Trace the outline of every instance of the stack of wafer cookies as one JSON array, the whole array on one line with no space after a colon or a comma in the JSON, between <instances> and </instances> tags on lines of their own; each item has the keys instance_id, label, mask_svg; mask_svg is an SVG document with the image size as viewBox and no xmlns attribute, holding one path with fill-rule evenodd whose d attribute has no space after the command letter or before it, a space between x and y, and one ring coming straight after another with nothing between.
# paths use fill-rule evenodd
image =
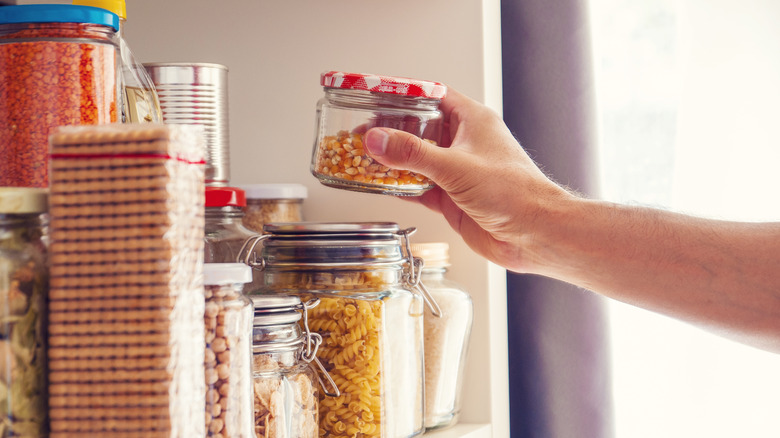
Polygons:
<instances>
[{"instance_id":1,"label":"stack of wafer cookies","mask_svg":"<svg viewBox=\"0 0 780 438\"><path fill-rule=\"evenodd\" d=\"M48 322L49 344L50 413L52 437L84 436L139 437L204 437L204 299L202 279L204 176L202 132L196 127L146 124L60 128L51 138L50 190L51 284Z\"/></svg>"}]
</instances>

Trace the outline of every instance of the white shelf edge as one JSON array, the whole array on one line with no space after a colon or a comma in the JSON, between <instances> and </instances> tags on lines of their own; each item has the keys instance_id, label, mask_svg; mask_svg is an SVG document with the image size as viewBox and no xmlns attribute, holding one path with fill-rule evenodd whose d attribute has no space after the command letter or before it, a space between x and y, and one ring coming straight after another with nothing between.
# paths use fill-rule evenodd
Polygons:
<instances>
[{"instance_id":1,"label":"white shelf edge","mask_svg":"<svg viewBox=\"0 0 780 438\"><path fill-rule=\"evenodd\" d=\"M424 438L492 438L492 428L490 424L486 423L460 423L449 428L428 432L423 435Z\"/></svg>"}]
</instances>

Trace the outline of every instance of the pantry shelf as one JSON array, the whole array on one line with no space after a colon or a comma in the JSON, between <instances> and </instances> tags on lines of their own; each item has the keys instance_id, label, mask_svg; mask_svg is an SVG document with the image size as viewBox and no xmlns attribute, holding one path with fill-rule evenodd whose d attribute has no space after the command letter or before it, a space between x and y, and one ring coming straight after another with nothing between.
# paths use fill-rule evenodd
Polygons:
<instances>
[{"instance_id":1,"label":"pantry shelf","mask_svg":"<svg viewBox=\"0 0 780 438\"><path fill-rule=\"evenodd\" d=\"M501 112L500 0L395 0L392 4L351 0L276 2L249 0L218 2L211 0L171 0L163 2L128 1L125 36L139 62L209 62L228 66L230 170L232 184L271 183L293 183L306 185L309 194L303 205L303 216L306 221L388 221L417 229L411 242L448 242L452 267L447 275L472 294L475 313L462 399L461 425L423 435L432 438L500 438L509 437L508 380L506 326L506 272L472 252L441 216L411 202L405 202L389 196L351 192L322 186L309 171L315 135L314 123L316 103L321 96L320 73L332 70L382 74L443 82Z\"/></svg>"},{"instance_id":2,"label":"pantry shelf","mask_svg":"<svg viewBox=\"0 0 780 438\"><path fill-rule=\"evenodd\" d=\"M428 432L424 434L424 438L487 438L491 437L491 428L490 424L461 423L450 428L437 431Z\"/></svg>"}]
</instances>

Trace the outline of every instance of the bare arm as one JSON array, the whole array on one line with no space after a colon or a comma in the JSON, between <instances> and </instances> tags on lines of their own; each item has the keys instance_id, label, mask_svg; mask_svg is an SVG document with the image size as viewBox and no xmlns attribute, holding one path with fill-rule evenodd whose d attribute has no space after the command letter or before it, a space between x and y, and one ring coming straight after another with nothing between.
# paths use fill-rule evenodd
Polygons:
<instances>
[{"instance_id":1,"label":"bare arm","mask_svg":"<svg viewBox=\"0 0 780 438\"><path fill-rule=\"evenodd\" d=\"M710 220L650 208L632 207L582 198L570 193L547 178L530 159L495 113L478 103L454 91L442 102L449 135L443 143L446 149L429 145L408 134L383 128L373 129L366 136L367 149L377 160L389 166L412 170L429 176L439 186L416 200L441 213L474 250L494 262L516 272L540 274L572 283L609 297L686 321L733 339L768 350L780 352L780 223L745 223Z\"/></svg>"}]
</instances>

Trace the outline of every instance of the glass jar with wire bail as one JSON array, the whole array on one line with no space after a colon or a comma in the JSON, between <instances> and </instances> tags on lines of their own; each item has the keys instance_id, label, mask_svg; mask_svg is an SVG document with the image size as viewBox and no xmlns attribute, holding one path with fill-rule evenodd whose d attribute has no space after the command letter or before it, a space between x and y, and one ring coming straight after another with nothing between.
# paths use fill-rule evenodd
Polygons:
<instances>
[{"instance_id":1,"label":"glass jar with wire bail","mask_svg":"<svg viewBox=\"0 0 780 438\"><path fill-rule=\"evenodd\" d=\"M406 131L434 144L440 144L443 122L443 117L439 107L441 100L446 94L446 86L440 83L396 77L329 71L321 75L321 84L324 89L324 95L317 104L317 119L316 134L310 172L324 185L349 190L405 196L417 196L434 186L426 176L406 170L389 168L373 160L365 151L363 145L363 135L369 129L375 127L386 127Z\"/></svg>"},{"instance_id":2,"label":"glass jar with wire bail","mask_svg":"<svg viewBox=\"0 0 780 438\"><path fill-rule=\"evenodd\" d=\"M440 316L439 308L419 284L422 260L408 255L409 236L415 229L401 229L393 223L278 223L265 225L263 235L254 242L262 242L260 268L265 272L265 286L261 292L271 294L278 293L299 296L302 300L319 299L320 305L309 311L308 326L323 338L318 357L340 390L339 397L320 397L320 437L346 436L394 438L415 436L423 431L423 302L427 303Z\"/></svg>"},{"instance_id":3,"label":"glass jar with wire bail","mask_svg":"<svg viewBox=\"0 0 780 438\"><path fill-rule=\"evenodd\" d=\"M252 336L255 434L257 438L315 438L319 437L318 418L318 381L325 396L339 396L339 391L316 357L317 351L323 339L320 335L309 330L307 312L320 302L316 299L302 303L298 296L284 295L256 295L252 297L255 312ZM321 376L313 365L318 365Z\"/></svg>"}]
</instances>

